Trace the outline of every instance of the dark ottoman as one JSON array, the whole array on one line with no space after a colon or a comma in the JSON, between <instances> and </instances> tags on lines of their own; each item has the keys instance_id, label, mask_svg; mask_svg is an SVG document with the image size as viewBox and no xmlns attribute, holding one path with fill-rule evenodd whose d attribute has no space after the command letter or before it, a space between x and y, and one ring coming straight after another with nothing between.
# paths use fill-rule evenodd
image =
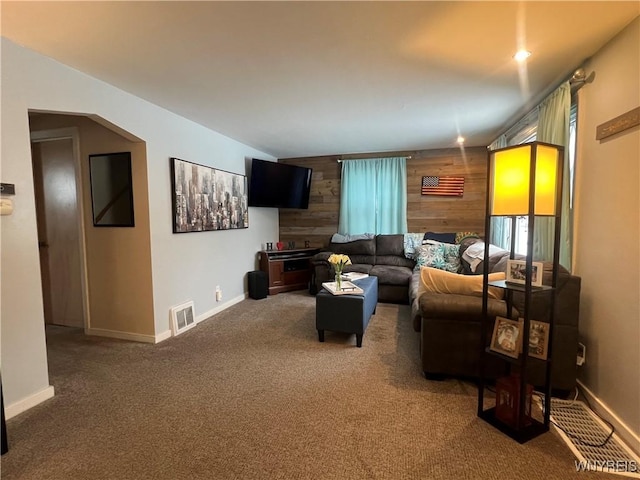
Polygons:
<instances>
[{"instance_id":1,"label":"dark ottoman","mask_svg":"<svg viewBox=\"0 0 640 480\"><path fill-rule=\"evenodd\" d=\"M324 331L327 330L355 334L357 347L362 347L362 338L371 317L375 313L378 295L378 279L374 276L370 276L352 282L364 290L364 294L356 295L349 294L341 295L334 295L323 288L316 296L316 325L320 342L324 342Z\"/></svg>"}]
</instances>

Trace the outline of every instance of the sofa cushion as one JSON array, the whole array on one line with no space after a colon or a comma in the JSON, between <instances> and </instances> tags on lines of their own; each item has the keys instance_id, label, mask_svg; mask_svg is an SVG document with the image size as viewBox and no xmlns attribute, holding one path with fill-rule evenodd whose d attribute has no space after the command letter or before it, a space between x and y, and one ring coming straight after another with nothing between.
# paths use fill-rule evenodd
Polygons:
<instances>
[{"instance_id":1,"label":"sofa cushion","mask_svg":"<svg viewBox=\"0 0 640 480\"><path fill-rule=\"evenodd\" d=\"M496 254L492 256L490 256L489 260L490 268L489 272L496 272L501 271L506 272L507 267L507 263L509 259L509 251L500 255ZM514 260L519 260L526 261L526 255L516 254L514 256ZM550 285L550 278L548 283Z\"/></svg>"},{"instance_id":2,"label":"sofa cushion","mask_svg":"<svg viewBox=\"0 0 640 480\"><path fill-rule=\"evenodd\" d=\"M346 254L350 257L352 264L369 264L373 265L375 262L376 241L373 237L372 239L363 239L345 243L330 243L328 250L334 253Z\"/></svg>"},{"instance_id":3,"label":"sofa cushion","mask_svg":"<svg viewBox=\"0 0 640 480\"><path fill-rule=\"evenodd\" d=\"M479 322L482 318L482 297L467 295L430 293L425 293L419 297L419 307L423 320L430 319L457 319L465 321L472 321ZM489 299L487 306L487 312L490 317L497 316L507 317L507 307L506 302L495 299ZM515 309L512 310L513 318L518 318L519 312Z\"/></svg>"},{"instance_id":4,"label":"sofa cushion","mask_svg":"<svg viewBox=\"0 0 640 480\"><path fill-rule=\"evenodd\" d=\"M404 234L381 234L376 236L376 255L387 256L404 256Z\"/></svg>"},{"instance_id":5,"label":"sofa cushion","mask_svg":"<svg viewBox=\"0 0 640 480\"><path fill-rule=\"evenodd\" d=\"M363 239L345 243L331 243L328 249L335 253L341 253L349 255L375 255L375 239Z\"/></svg>"},{"instance_id":6,"label":"sofa cushion","mask_svg":"<svg viewBox=\"0 0 640 480\"><path fill-rule=\"evenodd\" d=\"M355 272L370 274L370 272L373 267L373 265L369 264L354 264L346 266L345 267L342 273Z\"/></svg>"},{"instance_id":7,"label":"sofa cushion","mask_svg":"<svg viewBox=\"0 0 640 480\"><path fill-rule=\"evenodd\" d=\"M428 267L422 267L420 271L420 286L418 290L418 297L422 292L439 293L444 293L477 296L482 296L483 290L483 276L477 275L462 275ZM488 292L489 298L502 299L504 295L504 289L496 287L489 287ZM505 272L496 272L489 275L489 281L505 280Z\"/></svg>"},{"instance_id":8,"label":"sofa cushion","mask_svg":"<svg viewBox=\"0 0 640 480\"><path fill-rule=\"evenodd\" d=\"M388 255L381 256L376 254L376 265L384 265L404 267L413 270L415 266L415 260L403 257Z\"/></svg>"},{"instance_id":9,"label":"sofa cushion","mask_svg":"<svg viewBox=\"0 0 640 480\"><path fill-rule=\"evenodd\" d=\"M402 234L381 234L376 237L376 254L375 265L386 265L407 267L412 269L416 262L412 259L406 258L404 254L404 239L406 237Z\"/></svg>"},{"instance_id":10,"label":"sofa cushion","mask_svg":"<svg viewBox=\"0 0 640 480\"><path fill-rule=\"evenodd\" d=\"M370 275L378 277L379 284L390 285L408 286L410 282L412 274L412 270L406 267L382 265L375 265L369 272Z\"/></svg>"}]
</instances>

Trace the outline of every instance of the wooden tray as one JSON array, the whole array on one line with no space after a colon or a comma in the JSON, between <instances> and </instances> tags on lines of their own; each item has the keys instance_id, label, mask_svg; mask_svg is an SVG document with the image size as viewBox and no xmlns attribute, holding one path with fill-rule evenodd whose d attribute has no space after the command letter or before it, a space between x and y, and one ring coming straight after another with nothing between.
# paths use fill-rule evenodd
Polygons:
<instances>
[{"instance_id":1,"label":"wooden tray","mask_svg":"<svg viewBox=\"0 0 640 480\"><path fill-rule=\"evenodd\" d=\"M325 282L321 285L328 291L334 295L343 295L347 294L354 295L360 295L364 294L364 290L352 283L348 281L342 281L342 289L338 291L336 288L336 282Z\"/></svg>"}]
</instances>

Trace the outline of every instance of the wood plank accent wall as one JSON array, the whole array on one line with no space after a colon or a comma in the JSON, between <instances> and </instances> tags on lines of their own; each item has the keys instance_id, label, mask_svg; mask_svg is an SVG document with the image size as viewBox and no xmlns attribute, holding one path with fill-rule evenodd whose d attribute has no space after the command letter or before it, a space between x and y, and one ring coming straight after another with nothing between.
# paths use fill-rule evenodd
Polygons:
<instances>
[{"instance_id":1,"label":"wood plank accent wall","mask_svg":"<svg viewBox=\"0 0 640 480\"><path fill-rule=\"evenodd\" d=\"M279 209L280 240L284 242L294 241L297 247L303 247L305 241L309 241L311 247L326 247L331 237L338 229L339 214L341 165L337 160L399 156L412 156L407 162L407 193L408 197L407 216L409 232L440 232L475 231L483 235L486 195L487 149L483 147L473 147L462 152L458 149L449 149L340 155L279 159L280 163L309 167L313 169L309 210L297 210ZM424 196L420 195L422 176L444 176L448 175L465 177L464 197Z\"/></svg>"}]
</instances>

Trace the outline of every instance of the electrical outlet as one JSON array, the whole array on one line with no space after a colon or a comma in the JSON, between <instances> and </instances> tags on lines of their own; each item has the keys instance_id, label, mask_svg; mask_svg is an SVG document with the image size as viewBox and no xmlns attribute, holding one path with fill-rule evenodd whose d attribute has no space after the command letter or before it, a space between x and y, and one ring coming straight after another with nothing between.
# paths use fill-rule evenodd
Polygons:
<instances>
[{"instance_id":1,"label":"electrical outlet","mask_svg":"<svg viewBox=\"0 0 640 480\"><path fill-rule=\"evenodd\" d=\"M586 361L586 347L584 344L580 343L578 345L577 361L577 365L580 366L584 365Z\"/></svg>"},{"instance_id":2,"label":"electrical outlet","mask_svg":"<svg viewBox=\"0 0 640 480\"><path fill-rule=\"evenodd\" d=\"M222 291L220 286L216 286L215 292L216 300L217 301L221 301L222 299Z\"/></svg>"}]
</instances>

